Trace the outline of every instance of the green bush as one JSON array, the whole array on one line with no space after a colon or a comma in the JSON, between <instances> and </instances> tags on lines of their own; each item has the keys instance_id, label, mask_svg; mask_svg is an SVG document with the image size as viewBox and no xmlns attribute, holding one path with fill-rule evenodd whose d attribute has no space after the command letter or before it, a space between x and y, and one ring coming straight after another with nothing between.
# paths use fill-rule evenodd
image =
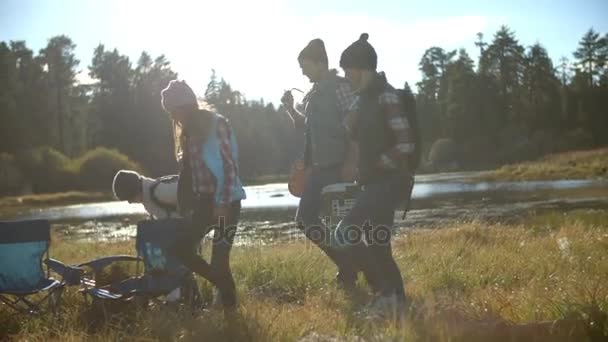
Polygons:
<instances>
[{"instance_id":1,"label":"green bush","mask_svg":"<svg viewBox=\"0 0 608 342\"><path fill-rule=\"evenodd\" d=\"M67 189L74 189L78 186L74 181L76 173L72 160L67 157L60 152L48 146L41 147L30 149L18 155L17 159L20 168L27 180L31 183L32 189L35 193L53 192L64 191Z\"/></svg>"},{"instance_id":2,"label":"green bush","mask_svg":"<svg viewBox=\"0 0 608 342\"><path fill-rule=\"evenodd\" d=\"M141 172L141 168L138 164L116 150L100 147L89 151L75 161L78 169L80 188L87 190L109 190L114 176L116 172L122 169L127 169Z\"/></svg>"},{"instance_id":3,"label":"green bush","mask_svg":"<svg viewBox=\"0 0 608 342\"><path fill-rule=\"evenodd\" d=\"M436 169L441 169L447 167L451 164L459 161L458 150L457 145L450 139L444 138L436 141L432 146L430 150L428 159L430 164Z\"/></svg>"},{"instance_id":4,"label":"green bush","mask_svg":"<svg viewBox=\"0 0 608 342\"><path fill-rule=\"evenodd\" d=\"M0 153L0 195L12 195L17 193L21 187L23 180L23 176L18 166L16 159L11 155L7 153Z\"/></svg>"},{"instance_id":5,"label":"green bush","mask_svg":"<svg viewBox=\"0 0 608 342\"><path fill-rule=\"evenodd\" d=\"M109 191L114 174L121 169L141 170L138 164L132 161L126 156L115 150L104 148L97 148L86 153L78 159L72 160L49 146L29 149L17 155L15 166L11 168L4 165L11 165L11 155L2 154L0 158L0 193L15 192L19 190L6 188L5 184L19 184L19 189L24 181L31 183L33 193L40 193L63 192L73 190L98 190Z\"/></svg>"}]
</instances>

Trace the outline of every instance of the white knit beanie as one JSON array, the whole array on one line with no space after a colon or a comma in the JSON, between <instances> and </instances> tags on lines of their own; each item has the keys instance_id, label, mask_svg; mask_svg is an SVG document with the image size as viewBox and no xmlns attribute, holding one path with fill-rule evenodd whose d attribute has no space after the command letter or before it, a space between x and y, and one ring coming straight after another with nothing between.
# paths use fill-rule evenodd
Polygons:
<instances>
[{"instance_id":1,"label":"white knit beanie","mask_svg":"<svg viewBox=\"0 0 608 342\"><path fill-rule=\"evenodd\" d=\"M198 103L195 94L185 81L173 80L169 82L167 87L161 91L162 103L163 108L168 112L171 112L177 108L184 106L191 106L198 109Z\"/></svg>"}]
</instances>

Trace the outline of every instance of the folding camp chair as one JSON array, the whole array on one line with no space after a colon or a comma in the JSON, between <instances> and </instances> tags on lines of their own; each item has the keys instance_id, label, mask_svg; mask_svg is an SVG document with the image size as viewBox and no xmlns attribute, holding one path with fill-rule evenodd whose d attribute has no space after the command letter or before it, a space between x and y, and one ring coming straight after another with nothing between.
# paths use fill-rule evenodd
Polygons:
<instances>
[{"instance_id":1,"label":"folding camp chair","mask_svg":"<svg viewBox=\"0 0 608 342\"><path fill-rule=\"evenodd\" d=\"M97 285L95 279L83 279L84 287L83 292L94 299L103 300L128 301L139 298L146 302L164 297L177 288L181 288L182 296L188 305L194 306L200 303L200 297L197 286L191 271L181 264L168 250L186 230L187 226L183 219L141 220L137 226L136 248L138 257L122 255L105 257L81 264L78 266L92 269L94 274L100 274L107 267L119 261L137 261L136 271L137 275L123 280L105 285ZM143 275L140 275L140 264L143 264Z\"/></svg>"},{"instance_id":2,"label":"folding camp chair","mask_svg":"<svg viewBox=\"0 0 608 342\"><path fill-rule=\"evenodd\" d=\"M0 222L0 300L10 307L22 313L36 313L41 312L44 304L48 303L48 308L54 311L59 306L61 295L66 284L77 284L81 274L81 269L66 266L57 260L50 259L48 250L50 243L50 223L45 220L33 220L31 221L6 221ZM63 276L63 280L59 281L50 277L51 269ZM43 262L46 266L46 271L43 267Z\"/></svg>"}]
</instances>

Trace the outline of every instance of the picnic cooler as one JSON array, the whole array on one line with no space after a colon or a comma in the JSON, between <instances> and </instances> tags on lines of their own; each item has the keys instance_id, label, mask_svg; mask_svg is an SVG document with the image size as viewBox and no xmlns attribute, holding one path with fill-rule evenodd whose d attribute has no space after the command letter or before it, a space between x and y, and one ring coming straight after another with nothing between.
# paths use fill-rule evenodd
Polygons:
<instances>
[{"instance_id":1,"label":"picnic cooler","mask_svg":"<svg viewBox=\"0 0 608 342\"><path fill-rule=\"evenodd\" d=\"M360 193L360 186L354 183L338 183L325 186L322 190L322 215L326 217L331 217L334 222L337 222L343 218L348 214L355 204L357 195Z\"/></svg>"}]
</instances>

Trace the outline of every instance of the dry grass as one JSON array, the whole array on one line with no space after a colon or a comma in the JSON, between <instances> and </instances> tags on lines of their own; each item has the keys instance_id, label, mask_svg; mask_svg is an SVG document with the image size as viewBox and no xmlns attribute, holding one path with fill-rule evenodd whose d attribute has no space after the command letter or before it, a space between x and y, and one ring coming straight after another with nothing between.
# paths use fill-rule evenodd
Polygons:
<instances>
[{"instance_id":1,"label":"dry grass","mask_svg":"<svg viewBox=\"0 0 608 342\"><path fill-rule=\"evenodd\" d=\"M5 218L10 218L17 214L37 208L43 208L53 206L57 206L98 202L114 200L112 193L98 192L67 191L69 192L41 194L36 194L17 196L0 197L0 217Z\"/></svg>"},{"instance_id":2,"label":"dry grass","mask_svg":"<svg viewBox=\"0 0 608 342\"><path fill-rule=\"evenodd\" d=\"M17 340L42 341L56 340L69 341L124 340L245 341L325 341L335 336L341 340L412 340L435 341L535 340L540 341L599 340L608 334L608 211L577 211L569 214L553 213L534 216L517 225L464 222L432 230L410 231L397 239L394 245L394 255L402 271L408 295L413 299L412 311L401 325L391 321L370 321L357 313L369 299L364 281L360 279L361 292L350 299L333 287L333 275L335 270L320 252L303 241L263 247L236 247L233 252L232 265L238 288L240 303L238 312L228 317L214 309L198 314L162 307L139 311L129 307L108 321L99 319L73 288L66 292L65 311L56 318L15 316L4 307L0 307L0 336ZM55 239L52 251L53 256L70 264L102 255L133 253L133 242L95 244L65 242ZM209 284L201 280L200 284L206 296L210 296Z\"/></svg>"},{"instance_id":3,"label":"dry grass","mask_svg":"<svg viewBox=\"0 0 608 342\"><path fill-rule=\"evenodd\" d=\"M550 155L535 161L503 166L483 178L490 180L512 181L531 180L546 180L569 179L585 179L608 178L608 148L594 149L596 150L570 152Z\"/></svg>"}]
</instances>

